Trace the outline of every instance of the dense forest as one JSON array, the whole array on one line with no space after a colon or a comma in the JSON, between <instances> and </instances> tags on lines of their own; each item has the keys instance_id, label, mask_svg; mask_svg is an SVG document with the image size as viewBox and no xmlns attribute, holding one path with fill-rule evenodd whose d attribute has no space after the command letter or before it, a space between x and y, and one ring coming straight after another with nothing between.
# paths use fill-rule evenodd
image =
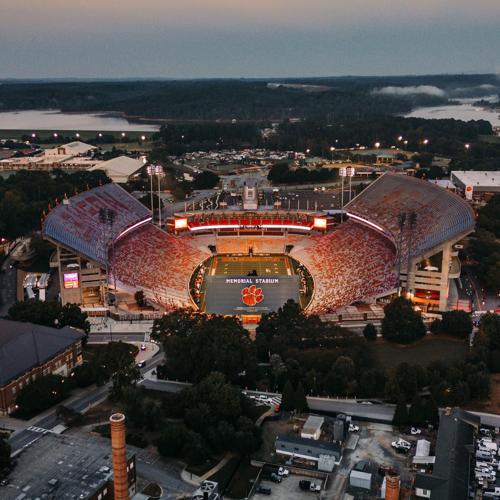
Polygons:
<instances>
[{"instance_id":1,"label":"dense forest","mask_svg":"<svg viewBox=\"0 0 500 500\"><path fill-rule=\"evenodd\" d=\"M416 107L444 104L451 98L466 96L473 89L477 98L481 96L480 85L497 88L499 83L494 75L440 75L436 76L387 77L348 77L282 80L202 80L168 81L18 82L6 81L0 85L0 110L59 109L66 111L106 111L123 113L128 116L155 119L196 120L224 120L279 121L289 118L325 118L332 121L348 117L360 118L373 115L402 114ZM424 92L396 94L376 92L379 88L395 86L422 86L420 85L439 87L438 92Z\"/></svg>"}]
</instances>

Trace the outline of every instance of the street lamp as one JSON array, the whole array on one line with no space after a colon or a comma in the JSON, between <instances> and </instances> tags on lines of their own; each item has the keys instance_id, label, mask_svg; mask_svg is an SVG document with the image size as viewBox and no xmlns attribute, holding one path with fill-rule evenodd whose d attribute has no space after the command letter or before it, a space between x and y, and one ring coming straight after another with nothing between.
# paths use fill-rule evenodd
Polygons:
<instances>
[{"instance_id":1,"label":"street lamp","mask_svg":"<svg viewBox=\"0 0 500 500\"><path fill-rule=\"evenodd\" d=\"M333 163L333 154L336 148L333 146L330 147L331 156L331 160Z\"/></svg>"},{"instance_id":2,"label":"street lamp","mask_svg":"<svg viewBox=\"0 0 500 500\"><path fill-rule=\"evenodd\" d=\"M374 146L376 146L374 147L378 149L379 147L380 149L381 143L377 141L378 142L375 142Z\"/></svg>"},{"instance_id":3,"label":"street lamp","mask_svg":"<svg viewBox=\"0 0 500 500\"><path fill-rule=\"evenodd\" d=\"M470 144L468 143L466 143L464 147L465 147L465 148L467 152L470 148Z\"/></svg>"},{"instance_id":4,"label":"street lamp","mask_svg":"<svg viewBox=\"0 0 500 500\"><path fill-rule=\"evenodd\" d=\"M399 135L401 136L398 136L398 140L400 143L403 139L403 136Z\"/></svg>"}]
</instances>

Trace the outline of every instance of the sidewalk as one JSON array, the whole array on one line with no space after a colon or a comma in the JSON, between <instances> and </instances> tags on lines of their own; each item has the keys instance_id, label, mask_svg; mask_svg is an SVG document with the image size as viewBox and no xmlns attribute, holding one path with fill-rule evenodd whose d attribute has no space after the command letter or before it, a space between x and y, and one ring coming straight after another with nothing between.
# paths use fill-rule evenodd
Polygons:
<instances>
[{"instance_id":1,"label":"sidewalk","mask_svg":"<svg viewBox=\"0 0 500 500\"><path fill-rule=\"evenodd\" d=\"M107 333L111 331L113 333L150 333L153 325L153 320L133 321L117 321L111 318L105 317L89 317L88 320L91 326L90 333Z\"/></svg>"}]
</instances>

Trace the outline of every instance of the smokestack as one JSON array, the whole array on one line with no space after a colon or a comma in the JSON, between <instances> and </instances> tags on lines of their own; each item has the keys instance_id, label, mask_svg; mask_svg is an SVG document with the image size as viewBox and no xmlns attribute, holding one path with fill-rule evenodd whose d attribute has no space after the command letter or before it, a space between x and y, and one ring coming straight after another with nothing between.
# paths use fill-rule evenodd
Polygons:
<instances>
[{"instance_id":1,"label":"smokestack","mask_svg":"<svg viewBox=\"0 0 500 500\"><path fill-rule=\"evenodd\" d=\"M114 500L129 500L128 485L128 479L126 455L126 442L125 415L119 413L115 413L110 417L112 457L114 476Z\"/></svg>"},{"instance_id":2,"label":"smokestack","mask_svg":"<svg viewBox=\"0 0 500 500\"><path fill-rule=\"evenodd\" d=\"M386 475L386 487L385 500L399 500L400 486L400 479L399 475Z\"/></svg>"}]
</instances>

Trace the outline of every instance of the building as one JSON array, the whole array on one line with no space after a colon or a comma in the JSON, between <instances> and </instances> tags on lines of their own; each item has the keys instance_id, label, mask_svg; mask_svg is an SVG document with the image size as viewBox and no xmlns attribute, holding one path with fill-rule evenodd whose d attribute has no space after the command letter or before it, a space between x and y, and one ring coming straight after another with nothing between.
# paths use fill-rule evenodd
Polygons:
<instances>
[{"instance_id":1,"label":"building","mask_svg":"<svg viewBox=\"0 0 500 500\"><path fill-rule=\"evenodd\" d=\"M222 497L219 491L219 487L218 483L213 481L206 480L201 483L199 488L194 492L191 498L193 500L220 500Z\"/></svg>"},{"instance_id":2,"label":"building","mask_svg":"<svg viewBox=\"0 0 500 500\"><path fill-rule=\"evenodd\" d=\"M70 143L42 151L41 154L37 154L29 156L0 159L0 171L14 171L23 170L48 171L56 168L64 170L85 170L98 165L103 162L92 158L90 154L96 147L79 141L75 141Z\"/></svg>"},{"instance_id":3,"label":"building","mask_svg":"<svg viewBox=\"0 0 500 500\"><path fill-rule=\"evenodd\" d=\"M372 481L372 474L369 462L365 461L361 461L356 464L351 471L349 477L349 485L353 487L369 490L371 489Z\"/></svg>"},{"instance_id":4,"label":"building","mask_svg":"<svg viewBox=\"0 0 500 500\"><path fill-rule=\"evenodd\" d=\"M110 500L114 499L113 478L114 480L109 440L91 435L64 434L60 435L48 432L40 435L39 439L33 441L17 457L17 464L8 477L8 485L0 487L0 499L5 500L14 500L24 498ZM132 498L136 491L136 473L135 452L127 447L126 456L126 466L129 498Z\"/></svg>"},{"instance_id":5,"label":"building","mask_svg":"<svg viewBox=\"0 0 500 500\"><path fill-rule=\"evenodd\" d=\"M121 156L99 163L89 169L90 170L101 170L105 171L108 177L112 179L116 183L127 183L133 175L137 173L140 169L144 167L144 162L142 158L137 159L125 156Z\"/></svg>"},{"instance_id":6,"label":"building","mask_svg":"<svg viewBox=\"0 0 500 500\"><path fill-rule=\"evenodd\" d=\"M321 437L321 430L324 423L324 417L314 416L309 416L306 421L301 432L301 437L306 439L310 439L317 440Z\"/></svg>"},{"instance_id":7,"label":"building","mask_svg":"<svg viewBox=\"0 0 500 500\"><path fill-rule=\"evenodd\" d=\"M18 394L25 386L42 376L50 374L68 375L74 367L82 363L82 339L84 334L77 330L67 327L59 329L38 325L0 319L0 415L9 414L16 409L15 402Z\"/></svg>"},{"instance_id":8,"label":"building","mask_svg":"<svg viewBox=\"0 0 500 500\"><path fill-rule=\"evenodd\" d=\"M450 176L451 180L458 190L465 194L467 199L471 200L475 197L480 197L486 194L500 193L500 171L452 171Z\"/></svg>"},{"instance_id":9,"label":"building","mask_svg":"<svg viewBox=\"0 0 500 500\"><path fill-rule=\"evenodd\" d=\"M69 143L58 146L54 148L46 149L45 154L46 156L53 155L83 156L88 154L97 149L95 146L78 141L74 141Z\"/></svg>"},{"instance_id":10,"label":"building","mask_svg":"<svg viewBox=\"0 0 500 500\"><path fill-rule=\"evenodd\" d=\"M327 462L331 460L338 465L342 457L342 447L336 443L324 441L317 441L288 434L282 434L277 436L275 444L276 453L314 464L322 471L321 462Z\"/></svg>"},{"instance_id":11,"label":"building","mask_svg":"<svg viewBox=\"0 0 500 500\"><path fill-rule=\"evenodd\" d=\"M440 416L440 421L435 453L436 457L432 474L417 473L415 483L416 496L420 498L429 498L433 500L464 500L469 498L469 482L471 470L471 460L474 449L475 434L479 428L480 418L458 408L448 409Z\"/></svg>"}]
</instances>

